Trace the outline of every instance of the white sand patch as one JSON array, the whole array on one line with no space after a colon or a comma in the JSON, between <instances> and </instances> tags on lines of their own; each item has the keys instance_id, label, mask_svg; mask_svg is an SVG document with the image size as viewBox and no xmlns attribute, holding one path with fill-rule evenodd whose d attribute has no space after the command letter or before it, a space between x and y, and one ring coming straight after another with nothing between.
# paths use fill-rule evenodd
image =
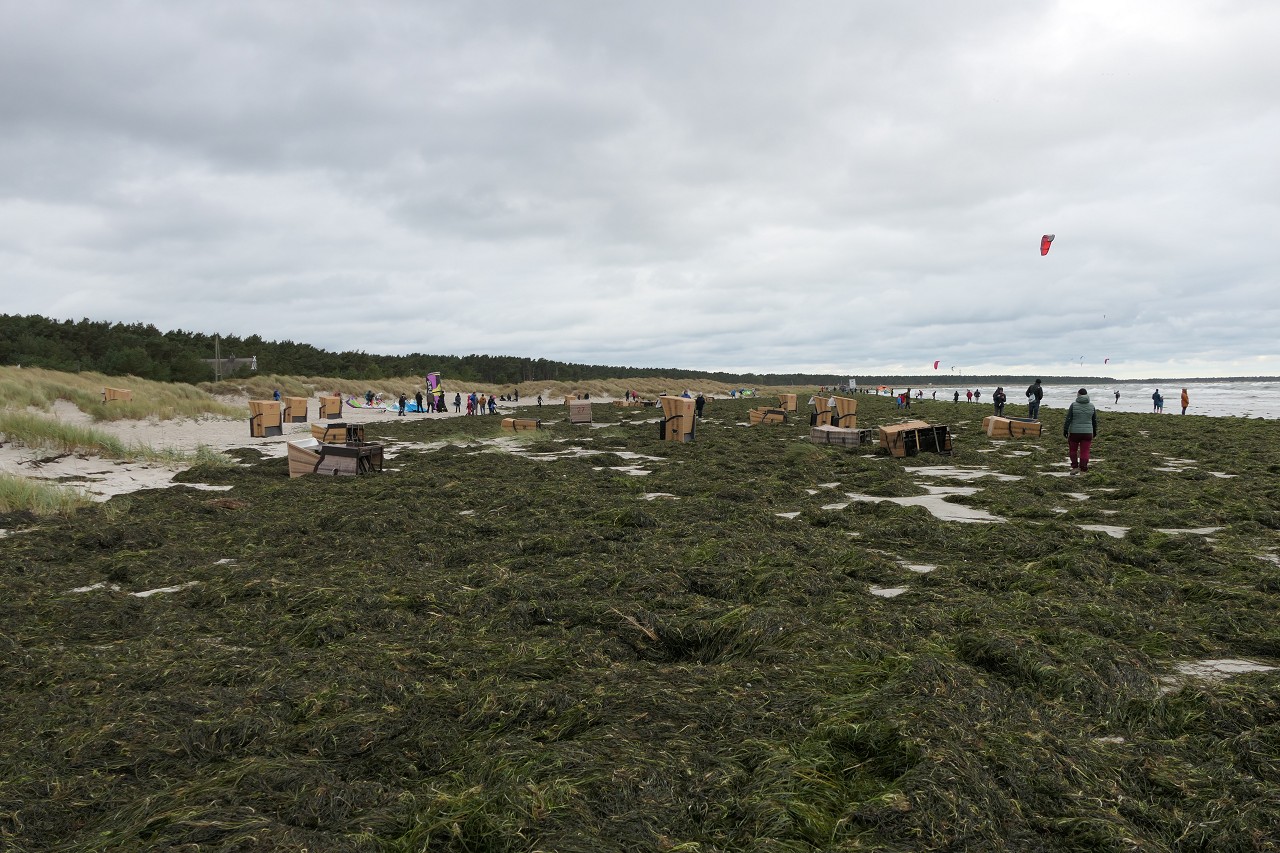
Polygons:
<instances>
[{"instance_id":1,"label":"white sand patch","mask_svg":"<svg viewBox=\"0 0 1280 853\"><path fill-rule=\"evenodd\" d=\"M637 466L612 466L610 467L593 467L593 471L611 470L626 474L630 476L647 476L652 472L641 468Z\"/></svg>"},{"instance_id":2,"label":"white sand patch","mask_svg":"<svg viewBox=\"0 0 1280 853\"><path fill-rule=\"evenodd\" d=\"M936 570L937 566L929 564L916 564L903 562L899 562L903 567L912 572L920 574L927 574Z\"/></svg>"},{"instance_id":3,"label":"white sand patch","mask_svg":"<svg viewBox=\"0 0 1280 853\"><path fill-rule=\"evenodd\" d=\"M814 495L818 494L818 491L815 489L805 489L806 494L811 496Z\"/></svg>"},{"instance_id":4,"label":"white sand patch","mask_svg":"<svg viewBox=\"0 0 1280 853\"><path fill-rule=\"evenodd\" d=\"M1212 680L1220 680L1244 673L1275 671L1277 667L1250 660L1240 659L1205 659L1205 660L1182 662L1175 667L1178 673L1184 676Z\"/></svg>"},{"instance_id":5,"label":"white sand patch","mask_svg":"<svg viewBox=\"0 0 1280 853\"><path fill-rule=\"evenodd\" d=\"M1184 534L1207 535L1221 531L1223 527L1217 526L1215 527L1185 528L1157 528L1158 532L1171 535Z\"/></svg>"},{"instance_id":6,"label":"white sand patch","mask_svg":"<svg viewBox=\"0 0 1280 853\"><path fill-rule=\"evenodd\" d=\"M969 481L985 477L990 477L1002 482L1023 480L1022 476L998 473L985 468L962 468L953 466L937 465L939 466L909 467L903 469L908 473L920 476L936 477Z\"/></svg>"},{"instance_id":7,"label":"white sand patch","mask_svg":"<svg viewBox=\"0 0 1280 853\"><path fill-rule=\"evenodd\" d=\"M680 498L674 494L657 492L658 493L647 493L640 496L640 500L653 501L658 499L675 500L679 500Z\"/></svg>"},{"instance_id":8,"label":"white sand patch","mask_svg":"<svg viewBox=\"0 0 1280 853\"><path fill-rule=\"evenodd\" d=\"M1010 458L1023 457L1032 455L1032 451L1018 450L1012 450L1002 455Z\"/></svg>"},{"instance_id":9,"label":"white sand patch","mask_svg":"<svg viewBox=\"0 0 1280 853\"><path fill-rule=\"evenodd\" d=\"M1239 475L1221 472L1209 472L1210 475L1217 478L1224 479L1236 478Z\"/></svg>"},{"instance_id":10,"label":"white sand patch","mask_svg":"<svg viewBox=\"0 0 1280 853\"><path fill-rule=\"evenodd\" d=\"M476 514L474 510L462 510L464 511L459 511L458 515L464 516L468 516Z\"/></svg>"},{"instance_id":11,"label":"white sand patch","mask_svg":"<svg viewBox=\"0 0 1280 853\"><path fill-rule=\"evenodd\" d=\"M1115 744L1122 744L1126 742L1124 737L1120 736L1102 736L1094 738L1094 741L1098 743Z\"/></svg>"},{"instance_id":12,"label":"white sand patch","mask_svg":"<svg viewBox=\"0 0 1280 853\"><path fill-rule=\"evenodd\" d=\"M199 585L200 581L192 581L181 584L132 593L129 594L134 597L145 598L159 594L174 593L194 586Z\"/></svg>"},{"instance_id":13,"label":"white sand patch","mask_svg":"<svg viewBox=\"0 0 1280 853\"><path fill-rule=\"evenodd\" d=\"M1082 501L1089 500L1091 496L1086 493L1071 492L1073 493L1065 493L1065 496L1070 497L1078 501Z\"/></svg>"},{"instance_id":14,"label":"white sand patch","mask_svg":"<svg viewBox=\"0 0 1280 853\"><path fill-rule=\"evenodd\" d=\"M1080 529L1088 531L1104 533L1115 538L1124 538L1129 529L1128 527L1116 526L1087 524L1089 525L1079 525Z\"/></svg>"},{"instance_id":15,"label":"white sand patch","mask_svg":"<svg viewBox=\"0 0 1280 853\"><path fill-rule=\"evenodd\" d=\"M1058 514L1065 514L1070 511L1064 508L1052 508L1051 511Z\"/></svg>"},{"instance_id":16,"label":"white sand patch","mask_svg":"<svg viewBox=\"0 0 1280 853\"><path fill-rule=\"evenodd\" d=\"M1097 511L1101 514L1110 516L1119 514L1119 510L1104 509Z\"/></svg>"},{"instance_id":17,"label":"white sand patch","mask_svg":"<svg viewBox=\"0 0 1280 853\"><path fill-rule=\"evenodd\" d=\"M216 561L215 561L214 565L233 565L237 563L236 559L230 558L222 558Z\"/></svg>"},{"instance_id":18,"label":"white sand patch","mask_svg":"<svg viewBox=\"0 0 1280 853\"><path fill-rule=\"evenodd\" d=\"M784 512L776 513L777 516L789 519L794 519L800 516L802 512L796 511L792 512Z\"/></svg>"},{"instance_id":19,"label":"white sand patch","mask_svg":"<svg viewBox=\"0 0 1280 853\"><path fill-rule=\"evenodd\" d=\"M848 502L838 502L836 503L826 504L821 507L823 510L840 511L848 507Z\"/></svg>"},{"instance_id":20,"label":"white sand patch","mask_svg":"<svg viewBox=\"0 0 1280 853\"><path fill-rule=\"evenodd\" d=\"M105 582L99 582L88 586L73 588L68 593L86 593L102 589L113 591L119 591L120 587L116 584L108 584Z\"/></svg>"},{"instance_id":21,"label":"white sand patch","mask_svg":"<svg viewBox=\"0 0 1280 853\"><path fill-rule=\"evenodd\" d=\"M950 496L965 496L975 494L979 489L975 487L947 487L926 485L922 486L930 493L922 496L898 497L882 497L847 493L847 497L854 501L869 502L889 501L904 506L922 506L940 520L968 523L1000 523L1006 520L982 509L949 502L945 499Z\"/></svg>"},{"instance_id":22,"label":"white sand patch","mask_svg":"<svg viewBox=\"0 0 1280 853\"><path fill-rule=\"evenodd\" d=\"M885 598L891 598L896 597L908 591L909 587L881 587L872 585L868 591L873 595Z\"/></svg>"},{"instance_id":23,"label":"white sand patch","mask_svg":"<svg viewBox=\"0 0 1280 853\"><path fill-rule=\"evenodd\" d=\"M818 484L819 488L829 489L833 489L839 486L841 484L838 482L832 482L830 483L826 483Z\"/></svg>"}]
</instances>

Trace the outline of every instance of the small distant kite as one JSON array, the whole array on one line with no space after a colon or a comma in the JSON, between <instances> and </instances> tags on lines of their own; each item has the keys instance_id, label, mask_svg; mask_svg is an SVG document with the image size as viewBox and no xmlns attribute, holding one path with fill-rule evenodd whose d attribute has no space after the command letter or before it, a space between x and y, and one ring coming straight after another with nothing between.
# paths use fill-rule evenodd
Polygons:
<instances>
[{"instance_id":1,"label":"small distant kite","mask_svg":"<svg viewBox=\"0 0 1280 853\"><path fill-rule=\"evenodd\" d=\"M1108 363L1109 363L1109 357L1105 358L1104 359L1104 365Z\"/></svg>"},{"instance_id":2,"label":"small distant kite","mask_svg":"<svg viewBox=\"0 0 1280 853\"><path fill-rule=\"evenodd\" d=\"M1040 248L1041 254L1043 256L1047 255L1050 249L1051 244L1055 238L1055 234L1047 234L1042 236Z\"/></svg>"},{"instance_id":3,"label":"small distant kite","mask_svg":"<svg viewBox=\"0 0 1280 853\"><path fill-rule=\"evenodd\" d=\"M935 360L933 364L933 369L937 370L938 369L940 364L940 360Z\"/></svg>"}]
</instances>

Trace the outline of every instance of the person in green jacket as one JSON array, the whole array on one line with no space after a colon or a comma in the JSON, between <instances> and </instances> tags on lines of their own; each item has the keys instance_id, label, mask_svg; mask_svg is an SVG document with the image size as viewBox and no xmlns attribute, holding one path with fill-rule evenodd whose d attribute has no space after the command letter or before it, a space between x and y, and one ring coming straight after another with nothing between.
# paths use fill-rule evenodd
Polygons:
<instances>
[{"instance_id":1,"label":"person in green jacket","mask_svg":"<svg viewBox=\"0 0 1280 853\"><path fill-rule=\"evenodd\" d=\"M1087 472L1090 455L1091 442L1098 433L1096 409L1090 401L1086 388L1080 388L1076 399L1067 409L1064 421L1063 434L1068 441L1069 455L1072 475Z\"/></svg>"}]
</instances>

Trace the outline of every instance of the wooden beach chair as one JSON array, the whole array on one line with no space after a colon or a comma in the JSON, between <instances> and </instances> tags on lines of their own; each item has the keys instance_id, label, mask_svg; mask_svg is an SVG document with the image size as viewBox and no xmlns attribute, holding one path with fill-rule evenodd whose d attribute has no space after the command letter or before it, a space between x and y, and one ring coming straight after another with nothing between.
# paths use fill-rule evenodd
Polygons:
<instances>
[{"instance_id":1,"label":"wooden beach chair","mask_svg":"<svg viewBox=\"0 0 1280 853\"><path fill-rule=\"evenodd\" d=\"M113 401L121 401L123 402L132 400L132 391L128 389L123 389L104 387L102 397L103 404Z\"/></svg>"},{"instance_id":2,"label":"wooden beach chair","mask_svg":"<svg viewBox=\"0 0 1280 853\"><path fill-rule=\"evenodd\" d=\"M593 419L592 412L592 403L588 400L568 400L569 422L573 424L591 423Z\"/></svg>"},{"instance_id":3,"label":"wooden beach chair","mask_svg":"<svg viewBox=\"0 0 1280 853\"><path fill-rule=\"evenodd\" d=\"M881 426L879 430L879 448L895 457L913 456L922 450L949 455L953 449L948 426L931 425L924 421L914 420L903 423Z\"/></svg>"},{"instance_id":4,"label":"wooden beach chair","mask_svg":"<svg viewBox=\"0 0 1280 853\"><path fill-rule=\"evenodd\" d=\"M281 403L273 400L248 400L250 415L249 421L251 437L266 437L279 436L283 434L282 426Z\"/></svg>"},{"instance_id":5,"label":"wooden beach chair","mask_svg":"<svg viewBox=\"0 0 1280 853\"><path fill-rule=\"evenodd\" d=\"M787 415L785 410L780 408L758 407L748 410L749 421L752 426L760 424L782 424L787 422Z\"/></svg>"},{"instance_id":6,"label":"wooden beach chair","mask_svg":"<svg viewBox=\"0 0 1280 853\"><path fill-rule=\"evenodd\" d=\"M831 425L832 414L827 397L822 395L816 395L811 399L815 410L811 412L810 421L810 427Z\"/></svg>"},{"instance_id":7,"label":"wooden beach chair","mask_svg":"<svg viewBox=\"0 0 1280 853\"><path fill-rule=\"evenodd\" d=\"M793 393L789 394L778 394L780 402L779 408L786 412L798 412L798 395Z\"/></svg>"},{"instance_id":8,"label":"wooden beach chair","mask_svg":"<svg viewBox=\"0 0 1280 853\"><path fill-rule=\"evenodd\" d=\"M282 398L283 406L283 421L287 423L300 423L308 421L308 399L304 397L287 396Z\"/></svg>"},{"instance_id":9,"label":"wooden beach chair","mask_svg":"<svg viewBox=\"0 0 1280 853\"><path fill-rule=\"evenodd\" d=\"M383 446L379 444L337 444L323 443L312 437L288 443L289 474L291 478L312 474L320 474L349 476L382 471L384 462Z\"/></svg>"},{"instance_id":10,"label":"wooden beach chair","mask_svg":"<svg viewBox=\"0 0 1280 853\"><path fill-rule=\"evenodd\" d=\"M317 441L327 444L365 444L365 426L361 424L338 423L314 423L310 425L311 434Z\"/></svg>"},{"instance_id":11,"label":"wooden beach chair","mask_svg":"<svg viewBox=\"0 0 1280 853\"><path fill-rule=\"evenodd\" d=\"M336 419L341 417L342 407L342 398L339 396L322 396L319 397L320 408L319 417L323 419Z\"/></svg>"},{"instance_id":12,"label":"wooden beach chair","mask_svg":"<svg viewBox=\"0 0 1280 853\"><path fill-rule=\"evenodd\" d=\"M659 401L663 409L663 419L659 424L660 440L686 442L694 441L696 429L695 401L689 398L670 396L660 396Z\"/></svg>"},{"instance_id":13,"label":"wooden beach chair","mask_svg":"<svg viewBox=\"0 0 1280 853\"><path fill-rule=\"evenodd\" d=\"M820 444L852 448L874 443L875 439L873 430L867 429L845 428L826 425L828 426L812 427L810 431L810 441L815 444Z\"/></svg>"},{"instance_id":14,"label":"wooden beach chair","mask_svg":"<svg viewBox=\"0 0 1280 853\"><path fill-rule=\"evenodd\" d=\"M542 428L542 423L540 419L507 417L502 419L501 428L507 431L534 431Z\"/></svg>"},{"instance_id":15,"label":"wooden beach chair","mask_svg":"<svg viewBox=\"0 0 1280 853\"><path fill-rule=\"evenodd\" d=\"M991 415L983 418L982 428L986 435L995 439L1001 439L1031 437L1041 437L1041 421L1024 418L1015 418Z\"/></svg>"},{"instance_id":16,"label":"wooden beach chair","mask_svg":"<svg viewBox=\"0 0 1280 853\"><path fill-rule=\"evenodd\" d=\"M834 396L835 412L830 421L832 426L851 429L857 429L857 421L856 416L858 401L853 398Z\"/></svg>"}]
</instances>

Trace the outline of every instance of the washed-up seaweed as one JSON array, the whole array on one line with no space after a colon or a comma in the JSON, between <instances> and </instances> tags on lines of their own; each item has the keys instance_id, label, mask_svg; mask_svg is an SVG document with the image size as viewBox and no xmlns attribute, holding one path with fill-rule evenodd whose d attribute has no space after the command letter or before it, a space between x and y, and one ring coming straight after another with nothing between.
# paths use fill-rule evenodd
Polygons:
<instances>
[{"instance_id":1,"label":"washed-up seaweed","mask_svg":"<svg viewBox=\"0 0 1280 853\"><path fill-rule=\"evenodd\" d=\"M752 400L712 400L693 443L660 442L653 410L595 406L593 425L569 425L563 406L526 407L547 428L512 437L491 417L370 423L366 440L385 442L391 457L381 475L288 478L285 460L239 452L237 466L194 466L179 481L232 486L218 493L179 487L134 493L64 518L23 518L23 532L0 540L0 847L17 850L298 849L375 851L824 850L1272 850L1280 821L1280 669L1213 680L1179 673L1180 662L1222 658L1280 667L1280 425L1266 420L1106 414L1088 475L1067 477L1059 411L1044 410L1044 437L994 443L978 428L986 407L926 402L901 413L889 399L859 395L860 426L914 417L952 426L955 452L894 459L868 448L812 446L806 422L745 427ZM944 521L925 508L891 503L953 480L910 470L935 464L1014 476L964 481L979 491L950 499L1003 518L990 524ZM1125 527L1123 537L1081 528L1090 524ZM871 589L905 588L891 599Z\"/></svg>"}]
</instances>

